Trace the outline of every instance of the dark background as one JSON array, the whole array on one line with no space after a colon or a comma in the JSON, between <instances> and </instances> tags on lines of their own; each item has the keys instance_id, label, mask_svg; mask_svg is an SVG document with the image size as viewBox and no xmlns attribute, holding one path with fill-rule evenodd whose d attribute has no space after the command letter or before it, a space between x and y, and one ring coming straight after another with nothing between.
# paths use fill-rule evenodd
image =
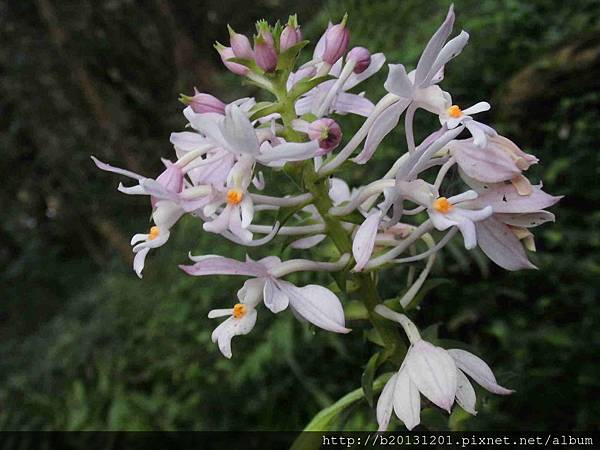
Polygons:
<instances>
[{"instance_id":1,"label":"dark background","mask_svg":"<svg viewBox=\"0 0 600 450\"><path fill-rule=\"evenodd\" d=\"M375 349L358 333L342 336L309 330L284 312L276 317L264 313L252 334L234 341L234 359L224 360L209 338L216 321L206 319L208 309L230 304L241 282L230 278L192 279L177 269L189 251L241 256L244 252L202 231L199 222L184 219L167 245L150 256L141 282L131 270L130 235L148 227L149 206L146 200L124 196L115 191L118 179L94 169L89 154L150 176L160 171L160 158L173 154L167 137L185 126L177 96L195 86L229 101L254 92L224 70L211 44L216 40L227 41L226 24L247 33L258 18L284 19L297 11L307 38L317 39L329 19L336 21L347 11L350 15L351 43L386 53L389 62L413 65L445 13L450 2L396 1L245 1L105 0L97 1L0 1L0 149L0 339L0 430L298 430L318 411L358 386L366 362ZM540 270L515 273L503 272L478 251L466 252L458 239L445 248L415 318L418 325L438 324L439 337L465 341L492 365L500 382L518 391L510 398L490 397L479 391L479 415L470 419L457 412L449 420L430 408L423 417L429 429L598 430L598 349L600 344L598 295L600 223L598 175L600 123L600 3L594 0L561 1L457 0L457 33L462 26L472 37L463 54L449 65L443 86L459 104L469 105L486 98L493 106L484 119L542 161L530 171L534 181L542 180L548 193L567 196L554 208L558 222L536 229L538 253L531 257ZM347 429L374 429L374 412L363 402L341 415L334 426ZM388 137L369 169L382 173L404 148L400 130ZM384 273L384 294L389 297L405 290L405 274L399 269ZM375 101L382 95L386 68L366 85L368 96ZM346 174L350 182L359 183L368 169L358 167ZM350 117L345 125L352 127L360 122Z\"/></svg>"}]
</instances>

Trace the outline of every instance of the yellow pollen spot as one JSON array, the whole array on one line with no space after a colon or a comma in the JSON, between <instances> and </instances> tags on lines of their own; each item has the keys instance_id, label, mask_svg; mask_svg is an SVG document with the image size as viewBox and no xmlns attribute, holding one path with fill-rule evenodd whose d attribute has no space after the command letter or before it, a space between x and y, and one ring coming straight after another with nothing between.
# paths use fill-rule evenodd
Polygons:
<instances>
[{"instance_id":1,"label":"yellow pollen spot","mask_svg":"<svg viewBox=\"0 0 600 450\"><path fill-rule=\"evenodd\" d=\"M462 114L461 108L457 105L451 105L453 106L449 107L447 111L450 116L454 118L459 118Z\"/></svg>"},{"instance_id":2,"label":"yellow pollen spot","mask_svg":"<svg viewBox=\"0 0 600 450\"><path fill-rule=\"evenodd\" d=\"M233 313L232 313L234 318L239 319L243 317L246 313L246 307L244 304L238 303L234 305L233 309Z\"/></svg>"},{"instance_id":3,"label":"yellow pollen spot","mask_svg":"<svg viewBox=\"0 0 600 450\"><path fill-rule=\"evenodd\" d=\"M229 189L226 196L227 196L227 203L232 204L230 205L235 205L239 204L242 200L244 194L243 193L240 189L232 188L234 189Z\"/></svg>"},{"instance_id":4,"label":"yellow pollen spot","mask_svg":"<svg viewBox=\"0 0 600 450\"><path fill-rule=\"evenodd\" d=\"M451 211L453 207L453 205L449 202L447 198L443 197L440 197L434 201L433 206L434 209L439 212L445 214Z\"/></svg>"},{"instance_id":5,"label":"yellow pollen spot","mask_svg":"<svg viewBox=\"0 0 600 450\"><path fill-rule=\"evenodd\" d=\"M156 226L154 226L150 228L148 240L153 240L157 238L160 232L160 228Z\"/></svg>"}]
</instances>

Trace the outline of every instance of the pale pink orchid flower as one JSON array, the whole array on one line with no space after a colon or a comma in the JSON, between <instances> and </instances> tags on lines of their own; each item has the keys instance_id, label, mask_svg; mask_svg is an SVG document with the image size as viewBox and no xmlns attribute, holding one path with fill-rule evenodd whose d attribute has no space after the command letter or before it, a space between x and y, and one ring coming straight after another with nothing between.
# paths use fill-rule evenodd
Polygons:
<instances>
[{"instance_id":1,"label":"pale pink orchid flower","mask_svg":"<svg viewBox=\"0 0 600 450\"><path fill-rule=\"evenodd\" d=\"M421 394L437 406L450 413L454 401L470 415L476 415L476 394L468 376L488 391L500 395L508 395L515 392L499 385L491 369L483 360L471 353L461 349L444 349L422 339L416 327L405 315L397 313L381 304L374 309L379 314L402 325L408 336L411 344L400 368L385 384L376 406L377 420L380 431L387 431L392 412L403 422L407 429L411 430L420 424Z\"/></svg>"},{"instance_id":2,"label":"pale pink orchid flower","mask_svg":"<svg viewBox=\"0 0 600 450\"><path fill-rule=\"evenodd\" d=\"M476 209L470 209L465 207L467 201L475 200L479 196L475 191L471 190L448 198L439 196L436 188L423 180L418 179L410 182L402 181L397 183L398 192L404 197L426 208L433 225L438 231L443 231L454 226L458 227L463 237L465 249L473 249L477 244L475 223L490 217L493 211L492 206L479 202L480 207Z\"/></svg>"},{"instance_id":3,"label":"pale pink orchid flower","mask_svg":"<svg viewBox=\"0 0 600 450\"><path fill-rule=\"evenodd\" d=\"M246 311L254 315L254 319L249 319L241 325L236 325L238 320L245 318L247 314L235 314L235 310L219 310L209 313L209 317L219 317L231 314L229 321L217 334L213 333L213 340L218 340L221 351L227 358L231 358L230 340L238 331L244 335L251 330L255 323L255 308L262 299L266 307L274 313L278 313L290 307L295 316L307 321L324 330L340 333L347 333L351 330L346 328L343 307L336 295L326 288L316 285L310 285L299 287L280 278L290 273L302 270L332 270L342 267L348 260L347 255L335 263L321 263L305 260L291 260L283 262L277 257L271 256L255 261L248 258L245 262L214 255L190 256L195 263L191 265L181 265L180 268L190 275L196 276L217 275L237 275L254 277L247 281L238 296ZM225 311L233 311L226 315Z\"/></svg>"},{"instance_id":4,"label":"pale pink orchid flower","mask_svg":"<svg viewBox=\"0 0 600 450\"><path fill-rule=\"evenodd\" d=\"M480 183L462 176L479 194L478 198L468 202L468 208L480 208L483 204L491 206L494 212L492 216L476 223L476 231L480 248L491 260L504 269L512 271L537 268L529 260L523 245L531 251L535 251L533 236L528 229L550 221L554 221L554 214L544 210L559 202L562 196L553 196L546 193L538 186L531 186L531 193L522 195L512 183Z\"/></svg>"}]
</instances>

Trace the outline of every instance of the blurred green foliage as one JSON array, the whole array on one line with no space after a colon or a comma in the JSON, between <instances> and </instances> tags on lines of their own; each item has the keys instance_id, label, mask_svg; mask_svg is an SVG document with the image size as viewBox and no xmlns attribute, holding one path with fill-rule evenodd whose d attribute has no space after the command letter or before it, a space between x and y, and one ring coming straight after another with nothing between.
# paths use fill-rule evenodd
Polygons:
<instances>
[{"instance_id":1,"label":"blurred green foliage","mask_svg":"<svg viewBox=\"0 0 600 450\"><path fill-rule=\"evenodd\" d=\"M360 386L361 373L376 347L365 341L362 322L352 321L353 334L337 336L305 327L287 312L274 316L261 310L255 331L233 341L234 359L225 361L209 338L216 321L205 318L209 309L230 304L242 280L223 277L192 279L176 268L192 253L244 254L221 239L202 233L200 223L190 218L178 225L169 245L150 255L142 282L129 267L127 236L146 227L149 207L144 200L124 198L113 190L119 181L92 168L90 153L151 175L159 170L159 157L171 154L167 135L185 124L176 100L178 92L190 92L193 84L229 100L252 91L236 87L234 76L226 74L209 48L214 38L226 40L225 22L248 32L253 21L264 15L272 19L298 11L308 38L317 38L326 23L349 11L353 43L386 53L388 61L413 67L425 43L445 13L449 2L393 1L330 1L317 10L314 2L207 2L130 1L64 2L43 1L2 4L4 46L0 49L2 126L0 261L1 266L0 429L134 430L145 429L301 429L320 410ZM494 108L484 119L542 161L531 173L551 193L566 196L556 208L557 222L536 230L538 253L532 258L540 270L509 274L493 266L479 251L467 252L455 240L435 266L431 287L413 314L417 323L439 338L463 341L490 363L501 383L518 391L510 398L489 397L478 391L480 415L468 419L457 410L449 421L434 408L422 412L428 428L529 430L598 429L600 410L592 395L599 389L597 355L600 343L598 295L600 229L597 138L600 134L599 3L592 0L572 1L460 0L455 3L458 25L471 33L471 44L448 68L443 86L464 106L489 98ZM344 174L353 183L383 172L405 146L401 131L387 138L375 159L376 168L353 167ZM335 428L374 429L374 412L360 401L338 415ZM405 290L406 271L395 269L382 273L383 298L392 297ZM381 95L385 70L363 87L374 101ZM418 116L422 134L434 123ZM347 126L357 126L361 121L348 117Z\"/></svg>"}]
</instances>

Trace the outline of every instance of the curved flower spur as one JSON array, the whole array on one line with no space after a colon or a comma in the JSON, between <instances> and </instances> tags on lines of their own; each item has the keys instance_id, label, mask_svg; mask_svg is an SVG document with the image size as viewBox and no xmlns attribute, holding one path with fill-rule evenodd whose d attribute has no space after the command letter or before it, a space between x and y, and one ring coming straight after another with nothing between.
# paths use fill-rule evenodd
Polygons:
<instances>
[{"instance_id":1,"label":"curved flower spur","mask_svg":"<svg viewBox=\"0 0 600 450\"><path fill-rule=\"evenodd\" d=\"M349 333L343 308L346 299L354 296L364 304L366 316L381 347L369 364L369 379L389 361L403 361L386 383L377 403L376 416L380 430L387 430L393 412L409 430L420 424L421 396L448 413L455 403L470 414L476 414L476 395L469 378L494 394L509 395L512 391L499 385L489 366L474 354L460 349L444 349L422 338L414 324L401 311L411 303L427 278L439 252L459 232L467 251L478 246L494 262L507 270L534 269L527 252L536 251L532 229L555 218L547 209L560 200L529 181L525 172L539 160L473 116L492 107L483 100L463 110L441 86L448 66L461 52L470 38L464 30L451 39L455 16L452 6L443 22L426 46L413 71L398 63L389 64L385 87L387 94L377 101L355 89L362 81L377 74L385 63L385 56L363 46L349 48L351 29L346 15L338 24L330 24L318 41L309 61L298 65L300 51L308 45L295 15L283 25L258 21L253 39L229 29L229 45L215 45L227 70L265 91L272 100L257 102L252 97L226 101L194 89L194 96L181 95L187 130L171 133L175 157L163 161L165 169L153 179L92 159L100 169L133 179L137 184L117 187L124 194L150 196L153 223L148 232L133 235L134 269L140 279L149 250L167 244L173 226L186 214L203 222L202 231L219 235L241 247L264 247L274 240L290 242L286 254L332 244L337 253L328 261L305 259L282 259L265 250L263 259L240 261L217 255L190 256L192 264L179 266L191 276L232 275L247 277L232 304L220 305L207 313L209 318L225 318L211 336L225 357L232 358L232 339L253 331L261 304L276 315L289 308L297 318L327 332ZM367 165L375 155L385 137L397 127L403 114L406 146L386 172L352 188L337 174L342 164ZM377 280L385 280L387 268L405 264L413 272L425 262L403 297L382 303L377 294ZM332 274L337 288L314 285L297 286L284 278L296 272L324 272ZM413 118L418 110L437 116L441 126L421 142L414 142ZM343 115L354 114L365 117L362 125L354 135L344 130ZM298 190L292 195L278 195L282 171ZM406 354L400 353L400 335L396 323L404 328L410 345ZM456 173L464 186L447 183L447 174ZM273 171L270 184L265 182L264 171ZM373 387L363 385L365 396Z\"/></svg>"}]
</instances>

